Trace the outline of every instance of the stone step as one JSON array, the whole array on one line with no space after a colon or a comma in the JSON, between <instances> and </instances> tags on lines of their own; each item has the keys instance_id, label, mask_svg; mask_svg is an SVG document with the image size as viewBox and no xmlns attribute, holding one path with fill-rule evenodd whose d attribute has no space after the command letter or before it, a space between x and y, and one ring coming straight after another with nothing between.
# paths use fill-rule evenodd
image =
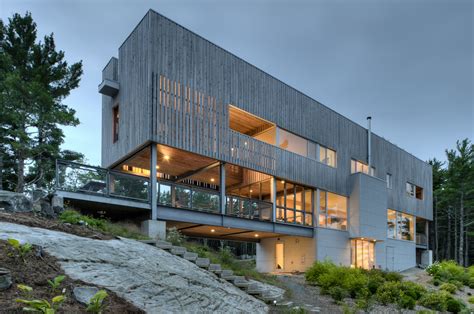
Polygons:
<instances>
[{"instance_id":1,"label":"stone step","mask_svg":"<svg viewBox=\"0 0 474 314\"><path fill-rule=\"evenodd\" d=\"M170 252L175 255L177 255L183 257L184 257L184 255L187 251L188 250L184 247L176 246L172 246Z\"/></svg>"},{"instance_id":2,"label":"stone step","mask_svg":"<svg viewBox=\"0 0 474 314\"><path fill-rule=\"evenodd\" d=\"M192 262L195 262L198 257L198 254L196 253L190 252L186 252L183 257L185 259Z\"/></svg>"},{"instance_id":3,"label":"stone step","mask_svg":"<svg viewBox=\"0 0 474 314\"><path fill-rule=\"evenodd\" d=\"M145 244L154 245L156 244L156 240L148 239L144 240L137 240L140 242Z\"/></svg>"},{"instance_id":4,"label":"stone step","mask_svg":"<svg viewBox=\"0 0 474 314\"><path fill-rule=\"evenodd\" d=\"M210 262L209 258L197 258L195 262L196 265L202 268L206 268L207 270L208 266L209 268Z\"/></svg>"},{"instance_id":5,"label":"stone step","mask_svg":"<svg viewBox=\"0 0 474 314\"><path fill-rule=\"evenodd\" d=\"M237 287L244 289L248 287L250 284L250 282L246 280L244 276L235 276L233 280L233 284Z\"/></svg>"},{"instance_id":6,"label":"stone step","mask_svg":"<svg viewBox=\"0 0 474 314\"><path fill-rule=\"evenodd\" d=\"M263 294L263 291L258 284L254 283L250 283L250 284L247 288L246 292L251 295L259 295Z\"/></svg>"},{"instance_id":7,"label":"stone step","mask_svg":"<svg viewBox=\"0 0 474 314\"><path fill-rule=\"evenodd\" d=\"M208 271L210 271L216 274L218 274L222 272L222 269L220 264L210 264L208 268Z\"/></svg>"},{"instance_id":8,"label":"stone step","mask_svg":"<svg viewBox=\"0 0 474 314\"><path fill-rule=\"evenodd\" d=\"M232 277L232 280L234 276L233 275L233 271L231 270L225 269L220 273L220 277L227 280Z\"/></svg>"},{"instance_id":9,"label":"stone step","mask_svg":"<svg viewBox=\"0 0 474 314\"><path fill-rule=\"evenodd\" d=\"M269 291L265 291L258 297L262 300L268 303L272 303L274 304L282 300L282 296L280 295L276 295L273 293Z\"/></svg>"},{"instance_id":10,"label":"stone step","mask_svg":"<svg viewBox=\"0 0 474 314\"><path fill-rule=\"evenodd\" d=\"M169 242L161 240L157 240L156 242L156 246L159 248L163 249L164 250L169 250L171 249L173 245Z\"/></svg>"}]
</instances>

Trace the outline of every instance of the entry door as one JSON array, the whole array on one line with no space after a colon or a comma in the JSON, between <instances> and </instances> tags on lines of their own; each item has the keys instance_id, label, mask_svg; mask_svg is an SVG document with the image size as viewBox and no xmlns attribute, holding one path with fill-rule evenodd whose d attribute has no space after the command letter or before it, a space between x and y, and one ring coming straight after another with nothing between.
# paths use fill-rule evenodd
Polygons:
<instances>
[{"instance_id":1,"label":"entry door","mask_svg":"<svg viewBox=\"0 0 474 314\"><path fill-rule=\"evenodd\" d=\"M283 271L284 269L284 243L280 242L277 242L276 244L275 257L275 269L278 271Z\"/></svg>"},{"instance_id":2,"label":"entry door","mask_svg":"<svg viewBox=\"0 0 474 314\"><path fill-rule=\"evenodd\" d=\"M394 271L394 262L395 256L394 251L394 247L388 246L386 248L386 268L390 271Z\"/></svg>"}]
</instances>

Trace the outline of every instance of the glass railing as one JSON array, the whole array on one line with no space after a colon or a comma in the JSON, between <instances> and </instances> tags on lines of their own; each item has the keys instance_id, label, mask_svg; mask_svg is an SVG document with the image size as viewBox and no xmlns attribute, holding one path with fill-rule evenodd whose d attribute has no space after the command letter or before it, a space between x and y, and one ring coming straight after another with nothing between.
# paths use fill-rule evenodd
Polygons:
<instances>
[{"instance_id":1,"label":"glass railing","mask_svg":"<svg viewBox=\"0 0 474 314\"><path fill-rule=\"evenodd\" d=\"M158 203L159 205L207 212L220 213L219 206L219 201L220 197L218 191L199 188L192 186L168 182L159 181L157 186L158 190Z\"/></svg>"},{"instance_id":2,"label":"glass railing","mask_svg":"<svg viewBox=\"0 0 474 314\"><path fill-rule=\"evenodd\" d=\"M71 162L58 160L56 164L56 189L71 192L76 192L131 199L141 201L148 202L149 198L149 182L148 178L138 176L93 166L89 166Z\"/></svg>"},{"instance_id":3,"label":"glass railing","mask_svg":"<svg viewBox=\"0 0 474 314\"><path fill-rule=\"evenodd\" d=\"M231 216L235 216L240 218L261 220L266 221L272 221L272 203L253 199L249 198L245 198L236 196L227 196L226 205L226 214Z\"/></svg>"},{"instance_id":4,"label":"glass railing","mask_svg":"<svg viewBox=\"0 0 474 314\"><path fill-rule=\"evenodd\" d=\"M421 245L427 245L427 238L425 234L417 233L416 236L416 244Z\"/></svg>"}]
</instances>

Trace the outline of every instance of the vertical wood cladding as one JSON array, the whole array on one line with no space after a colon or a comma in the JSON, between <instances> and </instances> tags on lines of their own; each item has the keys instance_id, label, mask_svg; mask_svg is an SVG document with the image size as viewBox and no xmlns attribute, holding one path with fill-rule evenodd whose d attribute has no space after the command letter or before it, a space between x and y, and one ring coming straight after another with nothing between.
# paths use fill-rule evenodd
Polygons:
<instances>
[{"instance_id":1,"label":"vertical wood cladding","mask_svg":"<svg viewBox=\"0 0 474 314\"><path fill-rule=\"evenodd\" d=\"M119 54L120 93L117 97L121 103L121 133L117 146L105 138L103 146L103 165L109 165L149 140L180 148L304 184L349 196L350 158L367 162L367 130L268 74L153 11L149 12L121 47ZM374 134L372 138L372 155L377 177L384 180L387 172L393 175L393 189L389 191L388 206L398 210L409 211L421 217L432 218L431 167L420 160ZM285 129L337 151L337 168L332 168L318 162L275 147L229 129L228 104L233 105L272 122ZM407 198L405 188L406 180L425 188L425 197L423 201ZM111 122L105 121L104 128L109 128ZM108 110L106 101L104 101L104 111Z\"/></svg>"}]
</instances>

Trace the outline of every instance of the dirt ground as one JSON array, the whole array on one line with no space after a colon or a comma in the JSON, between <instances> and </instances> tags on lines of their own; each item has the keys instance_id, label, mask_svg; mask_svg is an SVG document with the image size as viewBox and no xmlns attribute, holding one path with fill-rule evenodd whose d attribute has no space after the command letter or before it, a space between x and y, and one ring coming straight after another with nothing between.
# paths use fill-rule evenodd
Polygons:
<instances>
[{"instance_id":1,"label":"dirt ground","mask_svg":"<svg viewBox=\"0 0 474 314\"><path fill-rule=\"evenodd\" d=\"M74 225L63 223L58 220L47 219L36 215L32 213L16 213L12 214L4 212L0 212L0 221L15 223L33 227L37 227L52 230L59 231L76 235L95 239L104 240L114 239L114 236L98 232L87 227L88 226Z\"/></svg>"},{"instance_id":2,"label":"dirt ground","mask_svg":"<svg viewBox=\"0 0 474 314\"><path fill-rule=\"evenodd\" d=\"M15 302L16 298L29 299L44 299L50 301L55 296L61 294L63 287L65 291L66 300L61 306L58 313L86 313L86 307L75 300L72 291L75 286L91 285L67 277L62 283L58 292L52 292L50 287L47 282L59 275L63 275L60 267L55 258L49 255L38 247L34 247L25 257L25 262L19 257L11 246L5 241L0 241L0 267L5 268L11 271L13 283L8 290L0 292L0 313L23 313L21 304ZM107 305L105 313L145 313L133 305L120 298L113 292L107 290L108 296L105 301ZM17 287L18 284L22 284L32 287L33 289L29 296L21 292Z\"/></svg>"}]
</instances>

